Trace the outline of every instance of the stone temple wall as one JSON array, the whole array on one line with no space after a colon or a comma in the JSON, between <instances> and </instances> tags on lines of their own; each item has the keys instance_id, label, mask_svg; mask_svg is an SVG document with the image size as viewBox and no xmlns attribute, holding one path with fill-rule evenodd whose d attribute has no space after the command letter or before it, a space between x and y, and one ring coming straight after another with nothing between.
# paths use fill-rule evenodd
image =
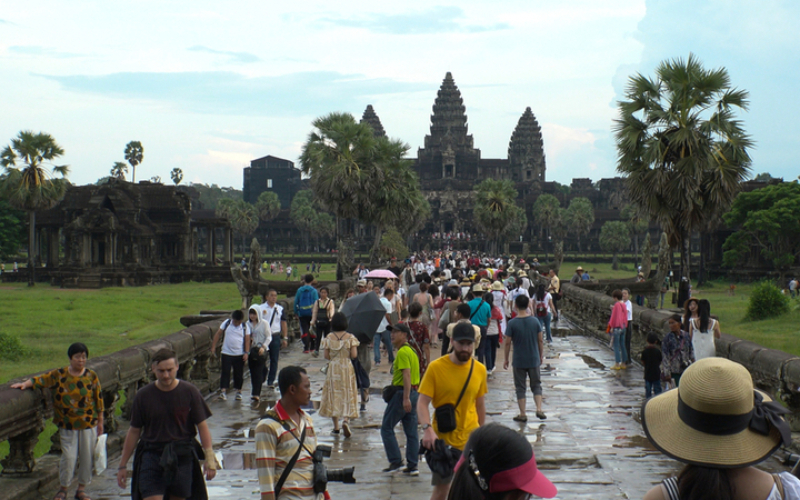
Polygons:
<instances>
[{"instance_id":1,"label":"stone temple wall","mask_svg":"<svg viewBox=\"0 0 800 500\"><path fill-rule=\"evenodd\" d=\"M774 399L780 399L793 413L788 416L794 432L800 432L800 357L772 349L723 333L716 343L717 356L730 359L744 365L751 373L755 386L768 394ZM563 298L559 303L559 309L568 319L579 327L583 335L592 336L608 344L609 338L606 329L614 299L604 293L588 290L566 283L562 285ZM673 314L634 305L631 346L634 360L639 363L648 333L656 333L661 339L669 331L667 320Z\"/></svg>"}]
</instances>

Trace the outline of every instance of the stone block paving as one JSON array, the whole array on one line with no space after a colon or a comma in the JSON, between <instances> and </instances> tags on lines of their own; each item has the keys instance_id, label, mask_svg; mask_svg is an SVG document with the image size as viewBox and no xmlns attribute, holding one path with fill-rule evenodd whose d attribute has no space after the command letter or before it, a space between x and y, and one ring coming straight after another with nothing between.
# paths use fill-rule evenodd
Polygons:
<instances>
[{"instance_id":1,"label":"stone block paving","mask_svg":"<svg viewBox=\"0 0 800 500\"><path fill-rule=\"evenodd\" d=\"M542 374L546 420L540 421L534 416L532 395L528 394L528 423L518 423L511 420L518 412L511 372L502 369L502 346L499 353L498 367L488 382L487 422L498 422L524 433L533 445L539 467L559 488L558 498L605 499L640 499L652 485L678 471L681 465L663 456L648 443L639 421L639 409L644 399L643 371L638 365L623 371L608 370L614 363L613 352L605 345L586 337L573 335L571 325L563 320L555 328L553 344L547 346L546 362ZM380 472L387 464L380 435L380 426L385 405L380 396L380 388L390 382L389 365L384 352L381 366L373 367L371 398L366 412L350 423L354 434L349 440L331 433L331 419L314 418L320 442L333 445L332 457L325 462L330 469L355 465L358 484L330 483L329 490L333 498L345 498L349 500L422 499L431 496L430 472L424 461L420 462L420 477L404 477L401 473L385 474ZM255 471L253 430L261 414L273 401L263 401L258 409L249 405L249 380L245 380L245 401L220 401L211 396L209 404L214 414L210 422L216 449L220 450L225 467L208 486L211 499L258 499L258 485ZM307 368L312 379L317 407L324 375L319 371L326 361L302 354L302 348L296 345L281 354L281 364L298 364ZM94 481L88 490L94 499L130 498L129 492L118 489L115 479L117 460L109 463L109 469ZM405 439L399 424L396 431L402 448ZM771 467L781 469L774 460Z\"/></svg>"}]
</instances>

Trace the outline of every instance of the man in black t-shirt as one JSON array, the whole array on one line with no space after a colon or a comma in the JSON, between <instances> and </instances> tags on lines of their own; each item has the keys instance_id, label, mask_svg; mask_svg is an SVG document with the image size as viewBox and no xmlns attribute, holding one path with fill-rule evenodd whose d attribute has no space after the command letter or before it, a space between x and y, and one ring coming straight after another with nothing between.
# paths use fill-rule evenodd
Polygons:
<instances>
[{"instance_id":1,"label":"man in black t-shirt","mask_svg":"<svg viewBox=\"0 0 800 500\"><path fill-rule=\"evenodd\" d=\"M210 480L215 477L217 465L212 446L212 440L207 421L211 413L198 389L194 385L177 379L178 364L175 353L168 349L160 349L152 359L151 367L157 381L139 390L133 400L130 425L123 448L117 478L119 487L126 488L127 478L126 463L135 450L131 490L132 500L159 500L163 498L184 499L190 497L195 500L208 499L201 473ZM199 433L205 460L202 473L196 458L196 437ZM164 462L175 465L163 467Z\"/></svg>"}]
</instances>

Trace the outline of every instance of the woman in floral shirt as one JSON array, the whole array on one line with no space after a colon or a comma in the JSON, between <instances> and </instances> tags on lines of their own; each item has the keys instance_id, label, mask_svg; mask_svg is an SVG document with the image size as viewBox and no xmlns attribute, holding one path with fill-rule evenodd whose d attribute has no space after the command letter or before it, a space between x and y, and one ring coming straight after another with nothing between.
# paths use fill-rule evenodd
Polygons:
<instances>
[{"instance_id":1,"label":"woman in floral shirt","mask_svg":"<svg viewBox=\"0 0 800 500\"><path fill-rule=\"evenodd\" d=\"M420 373L421 378L424 374L430 361L430 353L431 341L428 327L419 319L423 312L423 306L417 302L412 302L409 306L409 314L410 318L408 325L411 332L411 337L408 344L416 351L419 359Z\"/></svg>"},{"instance_id":2,"label":"woman in floral shirt","mask_svg":"<svg viewBox=\"0 0 800 500\"><path fill-rule=\"evenodd\" d=\"M692 343L687 332L682 330L682 318L676 314L669 318L668 322L670 331L662 340L662 361L661 370L662 380L674 382L675 387L679 386L680 379L682 374L692 361Z\"/></svg>"}]
</instances>

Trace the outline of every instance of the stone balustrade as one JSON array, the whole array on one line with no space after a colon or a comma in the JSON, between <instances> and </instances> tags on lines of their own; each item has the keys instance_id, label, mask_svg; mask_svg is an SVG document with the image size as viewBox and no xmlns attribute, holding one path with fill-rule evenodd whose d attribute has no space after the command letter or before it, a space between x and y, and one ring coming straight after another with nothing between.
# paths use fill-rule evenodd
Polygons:
<instances>
[{"instance_id":1,"label":"stone balustrade","mask_svg":"<svg viewBox=\"0 0 800 500\"><path fill-rule=\"evenodd\" d=\"M800 357L772 349L723 333L721 338L716 341L717 356L727 358L742 364L750 371L755 385L775 399L781 400L792 412L788 417L794 431L800 431ZM559 310L582 330L582 334L595 337L607 343L609 339L606 329L614 301L610 295L566 283L562 285L563 297L559 304ZM634 304L631 346L633 354L632 359L639 360L649 333L656 333L660 339L669 331L667 321L673 313L639 306Z\"/></svg>"},{"instance_id":2,"label":"stone balustrade","mask_svg":"<svg viewBox=\"0 0 800 500\"><path fill-rule=\"evenodd\" d=\"M125 393L124 403L121 408L122 419L129 420L131 404L137 391L154 379L149 362L157 351L163 348L170 348L176 352L179 364L179 378L192 383L205 395L219 388L219 355L212 358L211 351L212 339L223 320L215 319L202 323L193 325L170 335L103 356L91 357L87 363L87 368L94 370L100 379L105 407L104 418L106 431L113 434L119 427L117 412L121 399L120 394ZM0 385L0 442L8 440L10 447L9 455L2 461L3 475L23 475L32 473L36 465L34 450L46 421L53 416L52 398L49 390L22 391L10 388L11 383L29 378L25 377ZM278 300L287 310L290 335L299 331L299 326L293 311L293 298ZM61 451L57 433L52 438L51 452ZM221 345L217 349L218 355Z\"/></svg>"}]
</instances>

